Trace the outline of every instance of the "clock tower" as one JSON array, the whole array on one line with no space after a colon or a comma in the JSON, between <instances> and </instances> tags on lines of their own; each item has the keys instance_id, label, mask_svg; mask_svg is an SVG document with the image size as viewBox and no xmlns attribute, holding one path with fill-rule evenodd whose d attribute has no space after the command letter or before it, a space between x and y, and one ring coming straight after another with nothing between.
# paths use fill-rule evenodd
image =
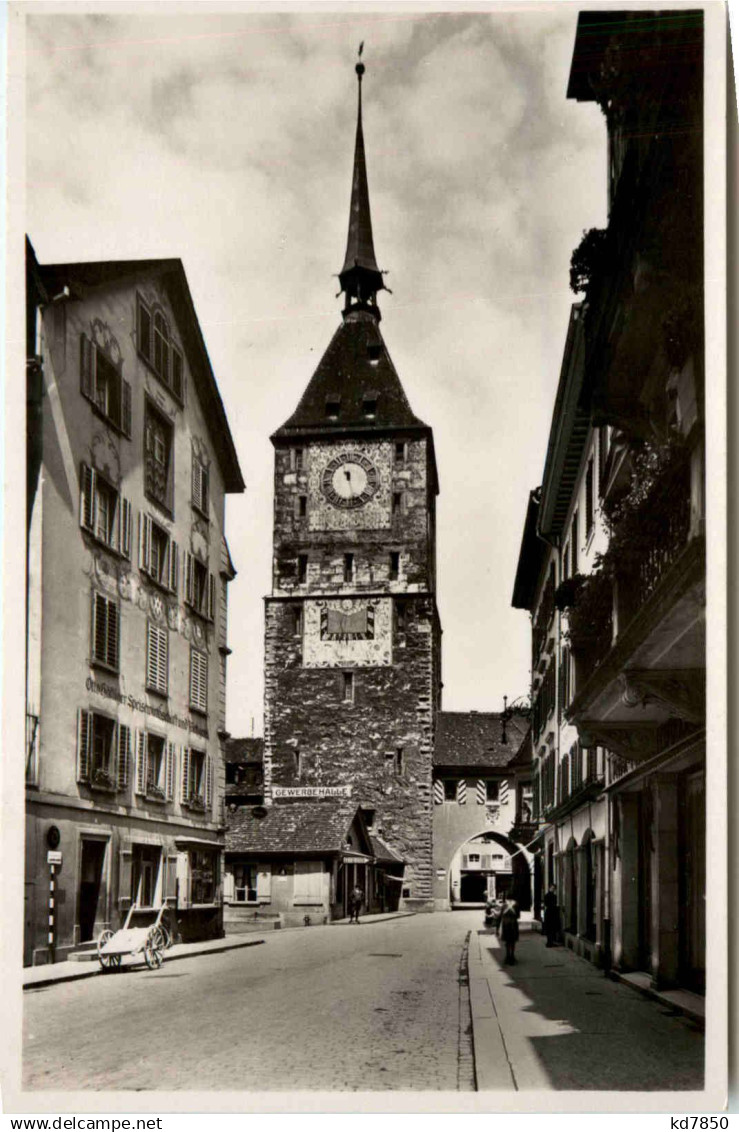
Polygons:
<instances>
[{"instance_id":1,"label":"clock tower","mask_svg":"<svg viewBox=\"0 0 739 1132\"><path fill-rule=\"evenodd\" d=\"M288 804L284 795L329 797L340 787L361 810L373 840L404 863L394 896L401 907L432 908L432 759L441 688L440 627L436 603L435 502L438 489L432 430L413 413L381 334L377 293L385 288L373 247L362 122L362 66L357 64L359 102L348 238L340 282L345 301L341 321L291 417L271 436L275 454L272 594L266 600L265 673L265 798L267 805Z\"/></svg>"}]
</instances>

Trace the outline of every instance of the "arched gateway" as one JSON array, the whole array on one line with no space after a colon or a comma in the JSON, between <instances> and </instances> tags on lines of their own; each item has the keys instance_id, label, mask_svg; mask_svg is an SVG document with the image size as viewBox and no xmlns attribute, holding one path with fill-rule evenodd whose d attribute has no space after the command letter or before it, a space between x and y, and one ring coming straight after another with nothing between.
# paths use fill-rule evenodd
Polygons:
<instances>
[{"instance_id":1,"label":"arched gateway","mask_svg":"<svg viewBox=\"0 0 739 1132\"><path fill-rule=\"evenodd\" d=\"M517 900L521 910L528 911L532 906L532 876L533 858L527 850L504 834L486 828L467 838L458 846L451 859L448 874L448 889L451 908L480 905L492 896L507 897Z\"/></svg>"}]
</instances>

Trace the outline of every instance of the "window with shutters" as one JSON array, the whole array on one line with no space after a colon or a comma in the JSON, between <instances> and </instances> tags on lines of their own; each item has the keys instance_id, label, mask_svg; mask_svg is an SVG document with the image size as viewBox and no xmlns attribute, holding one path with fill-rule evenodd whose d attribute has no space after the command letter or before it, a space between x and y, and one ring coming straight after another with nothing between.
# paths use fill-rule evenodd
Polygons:
<instances>
[{"instance_id":1,"label":"window with shutters","mask_svg":"<svg viewBox=\"0 0 739 1132\"><path fill-rule=\"evenodd\" d=\"M135 793L157 802L171 801L174 795L175 769L175 746L161 735L150 731L139 731L136 735L136 752Z\"/></svg>"},{"instance_id":2,"label":"window with shutters","mask_svg":"<svg viewBox=\"0 0 739 1132\"><path fill-rule=\"evenodd\" d=\"M177 593L179 580L179 553L177 545L170 537L169 533L149 516L142 512L139 517L139 566L156 584L173 593Z\"/></svg>"},{"instance_id":3,"label":"window with shutters","mask_svg":"<svg viewBox=\"0 0 739 1132\"><path fill-rule=\"evenodd\" d=\"M191 850L189 854L190 880L190 891L191 905L212 904L216 897L217 871L216 853L208 850Z\"/></svg>"},{"instance_id":4,"label":"window with shutters","mask_svg":"<svg viewBox=\"0 0 739 1132\"><path fill-rule=\"evenodd\" d=\"M77 779L96 789L114 791L119 788L119 768L118 761L119 729L115 719L96 712L81 710L79 714Z\"/></svg>"},{"instance_id":5,"label":"window with shutters","mask_svg":"<svg viewBox=\"0 0 739 1132\"><path fill-rule=\"evenodd\" d=\"M173 424L154 408L148 399L145 406L144 447L145 491L147 496L169 512L173 514Z\"/></svg>"},{"instance_id":6,"label":"window with shutters","mask_svg":"<svg viewBox=\"0 0 739 1132\"><path fill-rule=\"evenodd\" d=\"M196 749L190 748L188 752L186 780L186 802L191 808L205 810L207 803L207 793L206 754Z\"/></svg>"},{"instance_id":7,"label":"window with shutters","mask_svg":"<svg viewBox=\"0 0 739 1132\"><path fill-rule=\"evenodd\" d=\"M184 390L184 370L182 353L174 343L167 318L161 310L152 310L139 294L137 300L137 320L136 337L138 353L148 364L157 376L179 401L183 402Z\"/></svg>"},{"instance_id":8,"label":"window with shutters","mask_svg":"<svg viewBox=\"0 0 739 1132\"><path fill-rule=\"evenodd\" d=\"M200 560L186 551L185 559L186 581L186 602L194 611L207 620L213 621L215 617L215 577Z\"/></svg>"},{"instance_id":9,"label":"window with shutters","mask_svg":"<svg viewBox=\"0 0 739 1132\"><path fill-rule=\"evenodd\" d=\"M195 648L191 647L190 658L190 708L203 714L207 714L208 656Z\"/></svg>"},{"instance_id":10,"label":"window with shutters","mask_svg":"<svg viewBox=\"0 0 739 1132\"><path fill-rule=\"evenodd\" d=\"M165 796L166 745L163 737L148 732L147 739L147 759L145 788L147 797L164 800Z\"/></svg>"},{"instance_id":11,"label":"window with shutters","mask_svg":"<svg viewBox=\"0 0 739 1132\"><path fill-rule=\"evenodd\" d=\"M457 779L444 779L444 800L448 802L456 802L457 794Z\"/></svg>"},{"instance_id":12,"label":"window with shutters","mask_svg":"<svg viewBox=\"0 0 739 1132\"><path fill-rule=\"evenodd\" d=\"M499 782L496 780L491 780L487 779L485 783L486 795L486 801L489 803L497 803L499 800Z\"/></svg>"},{"instance_id":13,"label":"window with shutters","mask_svg":"<svg viewBox=\"0 0 739 1132\"><path fill-rule=\"evenodd\" d=\"M132 401L130 384L123 379L120 369L102 349L84 333L80 339L80 370L81 392L88 399L99 414L119 432L130 439L131 433L131 421Z\"/></svg>"},{"instance_id":14,"label":"window with shutters","mask_svg":"<svg viewBox=\"0 0 739 1132\"><path fill-rule=\"evenodd\" d=\"M114 486L95 469L85 464L81 464L80 523L83 528L108 548L128 558L131 556L132 510L130 502L121 496Z\"/></svg>"},{"instance_id":15,"label":"window with shutters","mask_svg":"<svg viewBox=\"0 0 739 1132\"><path fill-rule=\"evenodd\" d=\"M168 630L163 627L147 621L146 685L148 689L166 697L168 689Z\"/></svg>"},{"instance_id":16,"label":"window with shutters","mask_svg":"<svg viewBox=\"0 0 739 1132\"><path fill-rule=\"evenodd\" d=\"M92 639L91 658L92 664L117 672L119 668L120 609L117 602L95 591L92 596Z\"/></svg>"},{"instance_id":17,"label":"window with shutters","mask_svg":"<svg viewBox=\"0 0 739 1132\"><path fill-rule=\"evenodd\" d=\"M209 471L194 453L192 459L192 506L199 512L207 518L209 510Z\"/></svg>"}]
</instances>

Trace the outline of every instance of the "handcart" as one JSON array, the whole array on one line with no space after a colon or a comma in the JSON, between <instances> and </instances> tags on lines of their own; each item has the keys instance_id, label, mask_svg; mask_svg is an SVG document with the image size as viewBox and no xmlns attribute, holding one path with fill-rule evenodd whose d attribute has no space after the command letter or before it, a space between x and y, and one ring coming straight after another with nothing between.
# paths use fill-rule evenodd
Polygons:
<instances>
[{"instance_id":1,"label":"handcart","mask_svg":"<svg viewBox=\"0 0 739 1132\"><path fill-rule=\"evenodd\" d=\"M155 969L161 967L163 960L163 953L172 944L172 936L163 919L167 907L166 903L157 909L142 909L133 903L129 910L123 927L116 932L106 929L101 932L97 942L97 953L102 970L107 972L121 968L123 956L142 956L148 968ZM134 919L142 919L146 922L134 926Z\"/></svg>"}]
</instances>

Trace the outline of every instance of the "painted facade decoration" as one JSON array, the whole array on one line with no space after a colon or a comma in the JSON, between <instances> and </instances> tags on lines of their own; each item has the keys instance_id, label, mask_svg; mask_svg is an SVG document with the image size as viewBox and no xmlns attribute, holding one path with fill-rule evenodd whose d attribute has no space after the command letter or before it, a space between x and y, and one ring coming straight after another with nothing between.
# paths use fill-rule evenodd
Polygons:
<instances>
[{"instance_id":1,"label":"painted facade decoration","mask_svg":"<svg viewBox=\"0 0 739 1132\"><path fill-rule=\"evenodd\" d=\"M332 601L309 600L305 602L305 619L303 653L304 666L320 668L356 666L367 667L386 666L392 664L392 602L391 598L354 599L345 598Z\"/></svg>"},{"instance_id":2,"label":"painted facade decoration","mask_svg":"<svg viewBox=\"0 0 739 1132\"><path fill-rule=\"evenodd\" d=\"M392 446L388 441L360 442L344 440L316 448L307 449L308 519L310 531L387 530L391 524L391 488ZM340 494L342 478L347 482L347 493Z\"/></svg>"}]
</instances>

